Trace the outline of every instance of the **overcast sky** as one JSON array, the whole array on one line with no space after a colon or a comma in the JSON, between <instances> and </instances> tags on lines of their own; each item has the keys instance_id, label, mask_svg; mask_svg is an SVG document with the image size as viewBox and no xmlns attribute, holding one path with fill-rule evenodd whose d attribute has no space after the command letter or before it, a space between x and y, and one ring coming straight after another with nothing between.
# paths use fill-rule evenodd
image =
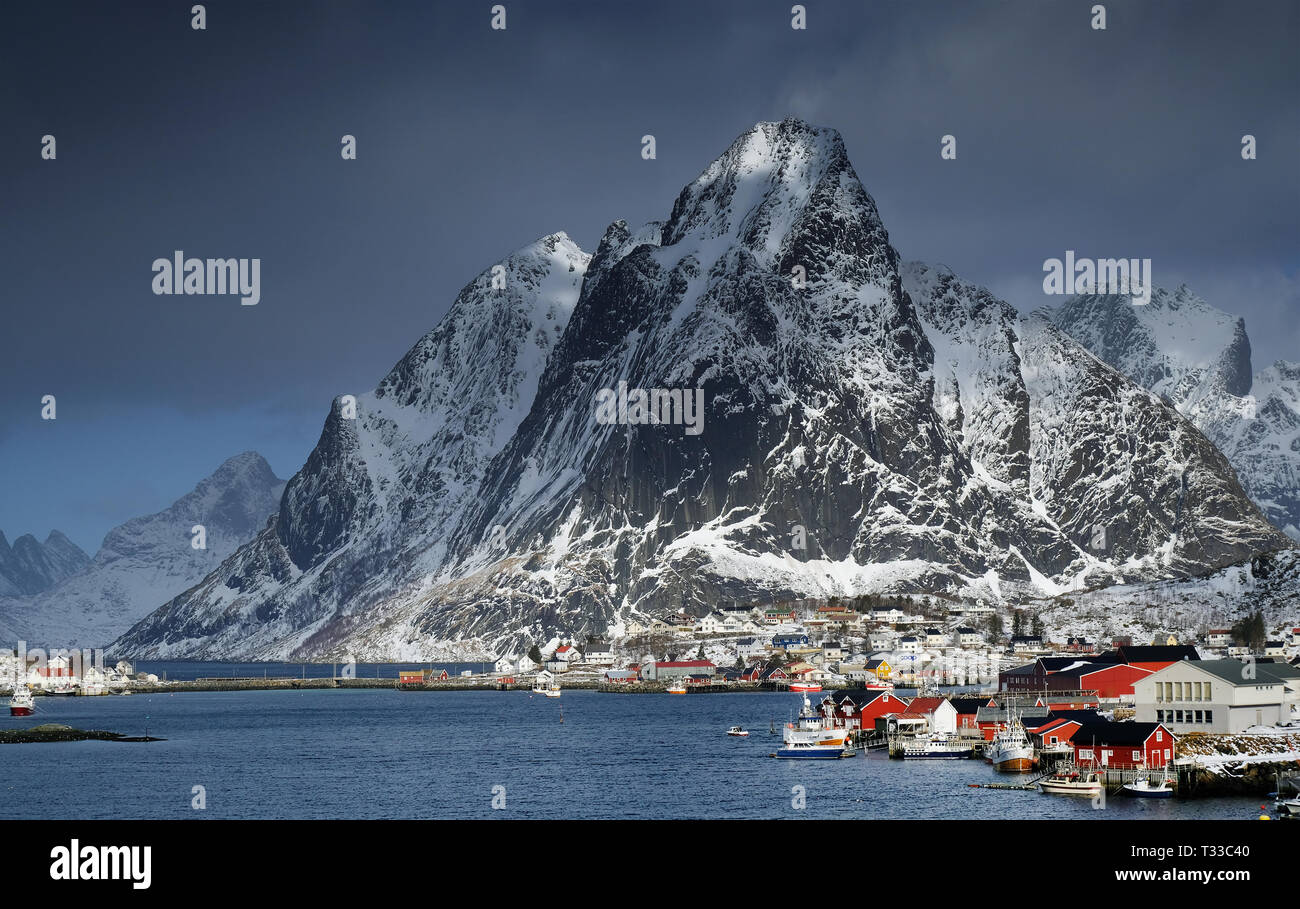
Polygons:
<instances>
[{"instance_id":1,"label":"overcast sky","mask_svg":"<svg viewBox=\"0 0 1300 909\"><path fill-rule=\"evenodd\" d=\"M1186 283L1215 305L1246 317L1258 370L1277 357L1300 359L1300 115L1300 3L1109 2L1107 31L1090 29L1090 2L807 1L807 30L790 29L790 2L507 2L507 30L491 30L489 2L208 2L207 31L190 29L190 1L164 4L21 3L0 11L0 258L5 278L0 338L0 528L10 537L59 529L92 554L112 525L166 507L233 453L258 449L285 479L299 468L317 438L332 396L367 391L443 315L457 291L481 270L539 236L562 229L591 252L608 223L666 218L677 192L755 121L795 116L838 129L902 256L941 262L1026 309L1041 304L1042 261L1064 255L1151 257L1158 285ZM230 296L154 296L150 264L179 248L196 257L260 257L262 302L246 307ZM1241 160L1241 135L1257 136L1259 160ZM940 160L941 135L957 136L957 161ZM357 136L358 160L340 159L341 135ZM40 420L40 399L57 395L57 421ZM57 160L40 159L42 135L57 137ZM640 138L656 136L657 160L642 160Z\"/></svg>"}]
</instances>

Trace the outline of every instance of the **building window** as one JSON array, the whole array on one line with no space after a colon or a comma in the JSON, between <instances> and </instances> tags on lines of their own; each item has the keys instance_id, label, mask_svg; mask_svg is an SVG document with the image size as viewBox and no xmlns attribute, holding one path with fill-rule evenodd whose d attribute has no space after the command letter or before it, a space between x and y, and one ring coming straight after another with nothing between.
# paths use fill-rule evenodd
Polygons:
<instances>
[{"instance_id":1,"label":"building window","mask_svg":"<svg viewBox=\"0 0 1300 909\"><path fill-rule=\"evenodd\" d=\"M1164 700L1168 702L1173 700L1173 684L1170 682L1164 682L1165 695Z\"/></svg>"},{"instance_id":2,"label":"building window","mask_svg":"<svg viewBox=\"0 0 1300 909\"><path fill-rule=\"evenodd\" d=\"M1212 683L1207 681L1204 685L1204 690L1205 700L1212 700L1212 693L1211 691Z\"/></svg>"},{"instance_id":3,"label":"building window","mask_svg":"<svg viewBox=\"0 0 1300 909\"><path fill-rule=\"evenodd\" d=\"M1203 712L1200 710L1195 710L1195 722L1199 724L1203 722Z\"/></svg>"},{"instance_id":4,"label":"building window","mask_svg":"<svg viewBox=\"0 0 1300 909\"><path fill-rule=\"evenodd\" d=\"M1208 710L1204 712L1205 723L1209 724L1213 724L1213 716L1212 711Z\"/></svg>"},{"instance_id":5,"label":"building window","mask_svg":"<svg viewBox=\"0 0 1300 909\"><path fill-rule=\"evenodd\" d=\"M1161 743L1163 734L1162 730L1156 730L1156 741ZM1158 721L1163 721L1163 710L1158 713Z\"/></svg>"},{"instance_id":6,"label":"building window","mask_svg":"<svg viewBox=\"0 0 1300 909\"><path fill-rule=\"evenodd\" d=\"M1132 750L1132 760L1137 763L1141 758L1141 754L1140 750Z\"/></svg>"},{"instance_id":7,"label":"building window","mask_svg":"<svg viewBox=\"0 0 1300 909\"><path fill-rule=\"evenodd\" d=\"M1194 700L1200 701L1203 700L1202 693L1202 683L1197 681L1194 685L1194 694L1195 692Z\"/></svg>"},{"instance_id":8,"label":"building window","mask_svg":"<svg viewBox=\"0 0 1300 909\"><path fill-rule=\"evenodd\" d=\"M1183 722L1183 710L1175 710L1175 722L1179 723Z\"/></svg>"}]
</instances>

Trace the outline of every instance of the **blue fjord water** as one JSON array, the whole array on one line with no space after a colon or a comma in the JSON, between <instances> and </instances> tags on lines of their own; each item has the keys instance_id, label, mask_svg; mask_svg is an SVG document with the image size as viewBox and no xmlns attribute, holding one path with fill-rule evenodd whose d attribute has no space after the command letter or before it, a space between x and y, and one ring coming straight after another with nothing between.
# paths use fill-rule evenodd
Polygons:
<instances>
[{"instance_id":1,"label":"blue fjord water","mask_svg":"<svg viewBox=\"0 0 1300 909\"><path fill-rule=\"evenodd\" d=\"M1258 815L1259 798L1228 798L1182 801L1110 798L1102 811L1087 800L967 787L970 782L1014 780L979 761L905 762L876 753L837 761L785 761L768 757L778 739L767 731L788 719L800 700L792 694L624 695L572 690L554 701L522 691L408 692L385 689L152 694L123 697L37 698L37 718L0 718L0 729L43 722L165 737L167 741L141 744L94 742L0 746L0 818L1010 818L1252 818ZM195 785L206 789L206 809L191 808ZM748 739L723 734L734 723L752 731ZM491 807L496 786L504 787L504 810ZM796 787L804 787L805 808L795 808Z\"/></svg>"}]
</instances>

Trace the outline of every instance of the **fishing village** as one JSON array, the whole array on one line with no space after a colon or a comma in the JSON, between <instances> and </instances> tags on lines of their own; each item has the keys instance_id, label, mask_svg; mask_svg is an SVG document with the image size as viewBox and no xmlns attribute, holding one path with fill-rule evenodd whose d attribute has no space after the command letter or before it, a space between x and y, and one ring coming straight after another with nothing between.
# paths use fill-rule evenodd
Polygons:
<instances>
[{"instance_id":1,"label":"fishing village","mask_svg":"<svg viewBox=\"0 0 1300 909\"><path fill-rule=\"evenodd\" d=\"M456 664L280 664L257 675L201 675L183 680L140 670L123 660L106 669L89 654L30 655L0 650L0 679L7 679L11 716L33 715L41 697L232 691L388 688L410 693L449 691L524 692L543 700L559 700L565 691L586 690L612 695L780 694L783 711L761 728L721 727L717 735L751 741L756 759L841 760L875 754L906 762L978 760L998 771L995 780L982 775L967 786L1079 797L1189 798L1250 794L1272 795L1274 817L1300 817L1300 627L1205 629L1194 642L1181 643L1170 633L1137 645L1126 635L1101 648L1078 634L1053 643L1033 615L1013 613L1011 634L1003 634L999 614L974 608L944 615L901 599L863 604L797 603L771 607L732 607L697 618L681 615L625 629L609 640L556 640L487 662ZM16 732L0 742L25 740Z\"/></svg>"}]
</instances>

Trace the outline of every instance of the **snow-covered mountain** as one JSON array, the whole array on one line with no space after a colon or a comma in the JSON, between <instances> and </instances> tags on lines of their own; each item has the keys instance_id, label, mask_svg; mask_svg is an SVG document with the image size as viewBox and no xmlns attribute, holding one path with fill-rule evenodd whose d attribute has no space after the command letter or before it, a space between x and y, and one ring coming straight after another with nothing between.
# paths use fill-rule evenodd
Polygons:
<instances>
[{"instance_id":1,"label":"snow-covered mountain","mask_svg":"<svg viewBox=\"0 0 1300 909\"><path fill-rule=\"evenodd\" d=\"M1300 541L1300 365L1281 361L1252 377L1250 345L1243 320L1220 311L1183 286L1172 292L1157 288L1148 305L1133 305L1127 297L1096 295L1071 297L1052 313L1057 324L1096 355L1140 385L1162 396L1188 417L1226 454L1245 489L1274 525Z\"/></svg>"},{"instance_id":2,"label":"snow-covered mountain","mask_svg":"<svg viewBox=\"0 0 1300 909\"><path fill-rule=\"evenodd\" d=\"M82 560L76 573L67 572L57 583L33 596L0 597L0 626L6 639L26 641L35 646L64 647L103 646L169 599L201 580L261 529L275 509L284 486L261 455L247 451L226 461L191 491L162 512L131 520L109 531L92 561L77 549ZM194 548L193 526L203 525L206 549Z\"/></svg>"},{"instance_id":3,"label":"snow-covered mountain","mask_svg":"<svg viewBox=\"0 0 1300 909\"><path fill-rule=\"evenodd\" d=\"M66 578L85 568L90 562L90 557L58 530L49 533L43 544L30 534L18 537L11 546L0 530L0 597L32 595L47 590Z\"/></svg>"},{"instance_id":4,"label":"snow-covered mountain","mask_svg":"<svg viewBox=\"0 0 1300 909\"><path fill-rule=\"evenodd\" d=\"M1116 373L1041 315L1021 320L1009 306L947 272L918 265L903 267L837 133L789 120L750 129L679 195L667 220L634 229L616 221L590 259L561 233L521 250L502 262L503 288L488 269L461 292L445 319L410 351L348 420L337 401L308 463L289 483L274 521L212 574L131 629L112 650L134 656L427 658L518 650L527 641L615 629L628 618L740 599L894 590L972 592L1014 599L1109 583L1210 571L1287 545L1244 494L1222 455L1173 407ZM704 393L702 432L670 422L610 424L597 418L598 401L616 388Z\"/></svg>"},{"instance_id":5,"label":"snow-covered mountain","mask_svg":"<svg viewBox=\"0 0 1300 909\"><path fill-rule=\"evenodd\" d=\"M1225 628L1258 609L1263 612L1267 628L1296 626L1297 593L1300 589L1300 550L1290 549L1260 555L1200 577L1121 585L1060 596L1038 604L1040 615L1058 641L1074 634L1104 642L1129 634L1135 642L1144 642L1173 633L1182 640L1193 640L1210 628Z\"/></svg>"}]
</instances>

